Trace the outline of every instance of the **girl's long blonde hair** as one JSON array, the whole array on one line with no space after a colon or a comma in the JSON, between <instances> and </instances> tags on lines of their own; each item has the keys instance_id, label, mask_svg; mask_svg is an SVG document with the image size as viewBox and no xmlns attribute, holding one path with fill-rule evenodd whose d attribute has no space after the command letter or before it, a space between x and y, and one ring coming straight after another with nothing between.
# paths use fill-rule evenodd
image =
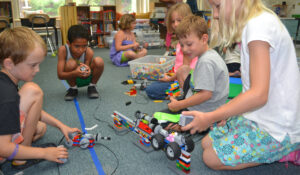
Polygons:
<instances>
[{"instance_id":1,"label":"girl's long blonde hair","mask_svg":"<svg viewBox=\"0 0 300 175\"><path fill-rule=\"evenodd\" d=\"M213 47L218 47L222 48L225 47L229 47L233 44L241 41L242 32L244 27L249 20L259 15L265 11L277 15L263 4L261 0L221 0L219 15L219 19L212 19L211 32L210 47L215 48ZM226 21L225 17L226 7L226 3L231 3L232 7L230 17L230 22Z\"/></svg>"}]
</instances>

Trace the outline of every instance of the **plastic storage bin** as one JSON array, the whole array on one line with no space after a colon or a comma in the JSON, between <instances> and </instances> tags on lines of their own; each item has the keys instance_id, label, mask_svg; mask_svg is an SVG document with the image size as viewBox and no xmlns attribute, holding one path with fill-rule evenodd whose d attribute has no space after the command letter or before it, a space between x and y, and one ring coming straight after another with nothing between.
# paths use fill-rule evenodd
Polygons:
<instances>
[{"instance_id":1,"label":"plastic storage bin","mask_svg":"<svg viewBox=\"0 0 300 175\"><path fill-rule=\"evenodd\" d=\"M165 73L166 73L172 69L175 63L175 57L170 56L152 55L147 55L147 56L134 60L128 62L132 76L132 78L139 79L157 80Z\"/></svg>"}]
</instances>

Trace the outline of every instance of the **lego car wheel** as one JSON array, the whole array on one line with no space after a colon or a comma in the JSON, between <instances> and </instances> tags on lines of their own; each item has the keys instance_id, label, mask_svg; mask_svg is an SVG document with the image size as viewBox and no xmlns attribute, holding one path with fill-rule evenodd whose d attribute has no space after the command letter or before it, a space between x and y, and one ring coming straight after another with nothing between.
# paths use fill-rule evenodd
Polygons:
<instances>
[{"instance_id":1,"label":"lego car wheel","mask_svg":"<svg viewBox=\"0 0 300 175\"><path fill-rule=\"evenodd\" d=\"M194 146L195 146L194 142L191 137L186 137L185 140L186 147L186 151L190 153L194 150Z\"/></svg>"},{"instance_id":2,"label":"lego car wheel","mask_svg":"<svg viewBox=\"0 0 300 175\"><path fill-rule=\"evenodd\" d=\"M154 150L159 150L163 148L164 144L164 139L163 135L159 134L157 134L153 136L151 140L151 144Z\"/></svg>"},{"instance_id":3,"label":"lego car wheel","mask_svg":"<svg viewBox=\"0 0 300 175\"><path fill-rule=\"evenodd\" d=\"M68 148L72 147L73 143L74 142L70 139L69 141L66 140L65 142L65 146Z\"/></svg>"},{"instance_id":4,"label":"lego car wheel","mask_svg":"<svg viewBox=\"0 0 300 175\"><path fill-rule=\"evenodd\" d=\"M167 146L165 151L166 155L169 160L174 160L178 159L181 154L181 150L179 146L176 142L170 142Z\"/></svg>"},{"instance_id":5,"label":"lego car wheel","mask_svg":"<svg viewBox=\"0 0 300 175\"><path fill-rule=\"evenodd\" d=\"M88 148L88 147L90 143L89 139L85 138L82 138L82 139L79 144L80 144L80 147L83 148Z\"/></svg>"}]
</instances>

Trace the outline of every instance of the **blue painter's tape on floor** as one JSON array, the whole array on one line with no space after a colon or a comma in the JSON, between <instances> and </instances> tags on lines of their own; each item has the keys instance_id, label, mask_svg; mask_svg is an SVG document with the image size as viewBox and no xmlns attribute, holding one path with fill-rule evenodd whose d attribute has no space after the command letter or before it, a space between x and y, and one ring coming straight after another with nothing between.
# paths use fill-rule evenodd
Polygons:
<instances>
[{"instance_id":1,"label":"blue painter's tape on floor","mask_svg":"<svg viewBox=\"0 0 300 175\"><path fill-rule=\"evenodd\" d=\"M105 175L105 173L104 172L101 164L94 149L95 148L88 148L90 152L92 158L94 162L94 164L97 170L99 175ZM78 101L76 99L76 98L73 100L76 108L80 123L81 127L83 132L87 133L84 121L79 105ZM62 80L63 83L67 90L69 87L69 85L65 82L67 81Z\"/></svg>"}]
</instances>

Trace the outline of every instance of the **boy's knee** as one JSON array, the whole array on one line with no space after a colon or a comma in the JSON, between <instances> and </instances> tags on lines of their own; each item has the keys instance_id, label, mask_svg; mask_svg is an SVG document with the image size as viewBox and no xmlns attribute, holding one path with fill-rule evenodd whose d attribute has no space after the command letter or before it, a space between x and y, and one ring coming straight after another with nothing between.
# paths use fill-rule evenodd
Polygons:
<instances>
[{"instance_id":1,"label":"boy's knee","mask_svg":"<svg viewBox=\"0 0 300 175\"><path fill-rule=\"evenodd\" d=\"M103 59L99 57L95 57L93 60L93 61L97 68L103 68L104 67L104 63Z\"/></svg>"},{"instance_id":2,"label":"boy's knee","mask_svg":"<svg viewBox=\"0 0 300 175\"><path fill-rule=\"evenodd\" d=\"M37 97L35 96L41 97L43 96L43 92L41 88L40 88L38 84L32 82L29 82L25 83L22 87L19 92L20 92L21 95L24 92L26 92L26 94L31 96L32 97Z\"/></svg>"}]
</instances>

